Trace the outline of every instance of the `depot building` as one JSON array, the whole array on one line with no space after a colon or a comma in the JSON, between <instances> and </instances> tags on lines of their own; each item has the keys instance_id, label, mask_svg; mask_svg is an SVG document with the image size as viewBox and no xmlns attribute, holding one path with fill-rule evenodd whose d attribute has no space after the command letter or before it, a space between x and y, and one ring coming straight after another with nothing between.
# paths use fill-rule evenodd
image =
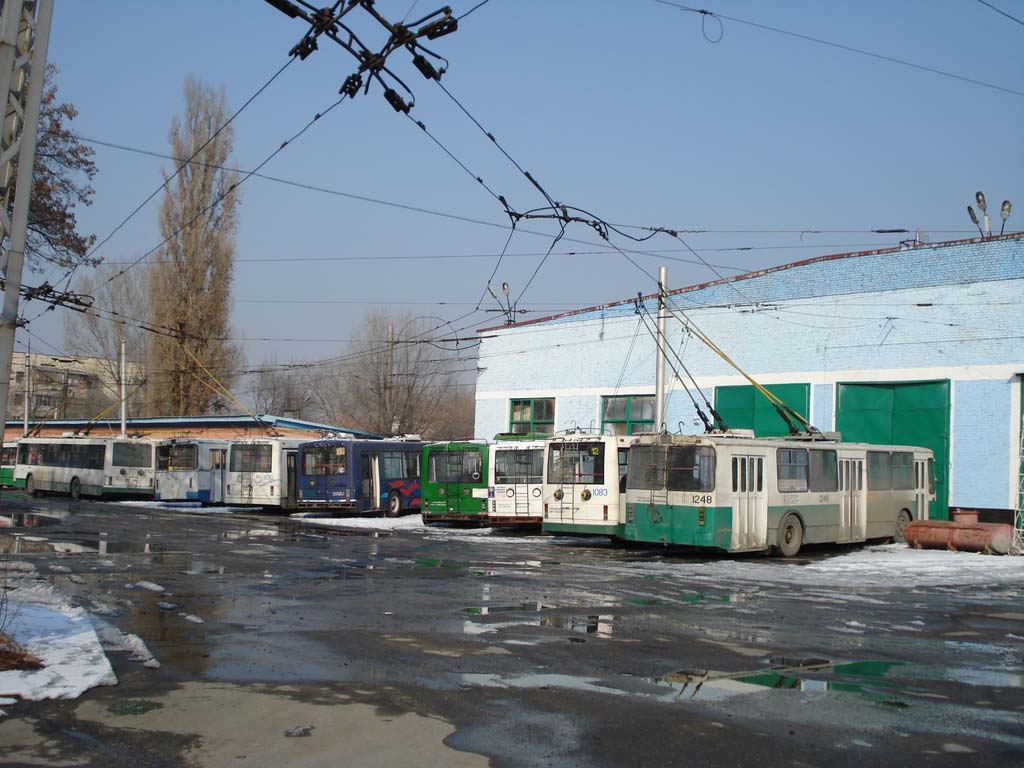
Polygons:
<instances>
[{"instance_id":1,"label":"depot building","mask_svg":"<svg viewBox=\"0 0 1024 768\"><path fill-rule=\"evenodd\" d=\"M981 510L982 519L1011 523L1021 469L1022 377L1024 370L1024 233L826 256L669 291L666 341L692 376L685 375L673 353L668 355L664 428L671 432L700 433L705 429L682 384L703 394L730 428L751 429L758 436L786 435L790 430L773 407L736 369L697 338L700 331L746 372L823 432L839 432L844 441L923 446L935 452L938 517L951 507ZM638 302L630 299L481 331L475 430L480 439L502 432L551 434L576 428L627 434L654 430L655 344L652 328L658 301L654 294Z\"/></svg>"}]
</instances>

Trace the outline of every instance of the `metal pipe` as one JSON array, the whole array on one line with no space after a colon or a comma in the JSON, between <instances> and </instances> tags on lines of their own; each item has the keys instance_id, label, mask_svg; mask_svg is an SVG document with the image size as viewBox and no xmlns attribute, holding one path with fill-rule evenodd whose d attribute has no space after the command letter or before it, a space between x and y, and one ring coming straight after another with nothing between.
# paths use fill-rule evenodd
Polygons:
<instances>
[{"instance_id":1,"label":"metal pipe","mask_svg":"<svg viewBox=\"0 0 1024 768\"><path fill-rule=\"evenodd\" d=\"M949 521L920 520L909 523L904 530L905 541L910 547L934 549L947 549L955 551L970 551L1004 555L1011 551L1014 531L1012 526L1004 524L969 523Z\"/></svg>"},{"instance_id":2,"label":"metal pipe","mask_svg":"<svg viewBox=\"0 0 1024 768\"><path fill-rule=\"evenodd\" d=\"M660 432L664 426L664 412L665 390L664 378L665 368L665 331L666 327L665 294L667 287L667 267L661 266L659 270L659 279L658 284L659 290L657 324L657 337L656 341L657 353L656 359L655 428Z\"/></svg>"}]
</instances>

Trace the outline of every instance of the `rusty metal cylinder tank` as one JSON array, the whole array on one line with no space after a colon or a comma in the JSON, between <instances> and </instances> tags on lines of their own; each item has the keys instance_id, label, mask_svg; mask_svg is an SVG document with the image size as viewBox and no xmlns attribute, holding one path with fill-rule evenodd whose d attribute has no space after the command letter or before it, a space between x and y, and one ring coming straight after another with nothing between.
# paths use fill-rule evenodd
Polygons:
<instances>
[{"instance_id":1,"label":"rusty metal cylinder tank","mask_svg":"<svg viewBox=\"0 0 1024 768\"><path fill-rule=\"evenodd\" d=\"M918 548L945 549L956 551L969 551L1003 555L1010 553L1013 542L1013 527L1006 524L971 523L963 522L922 520L912 522L907 525L904 532L906 543L910 546Z\"/></svg>"}]
</instances>

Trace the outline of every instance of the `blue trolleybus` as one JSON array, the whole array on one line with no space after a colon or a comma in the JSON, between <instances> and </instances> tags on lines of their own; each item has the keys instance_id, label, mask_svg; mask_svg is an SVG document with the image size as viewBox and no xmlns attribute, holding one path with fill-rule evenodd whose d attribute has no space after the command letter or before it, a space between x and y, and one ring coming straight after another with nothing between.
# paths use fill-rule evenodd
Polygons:
<instances>
[{"instance_id":1,"label":"blue trolleybus","mask_svg":"<svg viewBox=\"0 0 1024 768\"><path fill-rule=\"evenodd\" d=\"M299 446L298 508L336 510L360 513L386 514L395 518L404 511L419 511L421 506L420 461L424 442L416 440L372 440L328 439L304 443Z\"/></svg>"}]
</instances>

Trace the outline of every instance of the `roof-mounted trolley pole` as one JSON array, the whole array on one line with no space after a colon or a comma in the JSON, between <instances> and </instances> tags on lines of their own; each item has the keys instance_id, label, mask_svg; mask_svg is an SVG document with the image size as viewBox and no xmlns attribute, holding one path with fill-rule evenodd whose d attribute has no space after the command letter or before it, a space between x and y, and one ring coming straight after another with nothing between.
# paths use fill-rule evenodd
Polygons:
<instances>
[{"instance_id":1,"label":"roof-mounted trolley pole","mask_svg":"<svg viewBox=\"0 0 1024 768\"><path fill-rule=\"evenodd\" d=\"M0 63L13 59L11 66L22 71L0 74L0 84L7 81L9 89L22 74L26 61L7 50L19 37L13 30L24 21L29 28L32 24L32 11L35 10L34 29L30 45L31 55L28 59L27 95L25 99L24 117L20 129L21 135L13 213L10 224L8 247L4 255L4 293L2 315L0 319L0 412L6 425L6 412L23 268L29 203L31 194L37 132L53 6L53 0L5 0L0 21L4 27L0 32ZM5 111L10 93L3 93ZM9 145L8 137L4 135L2 144Z\"/></svg>"},{"instance_id":2,"label":"roof-mounted trolley pole","mask_svg":"<svg viewBox=\"0 0 1024 768\"><path fill-rule=\"evenodd\" d=\"M664 427L665 387L664 383L665 365L666 308L665 298L667 287L667 267L661 265L659 269L657 331L656 349L657 353L656 360L655 425L656 431L661 431Z\"/></svg>"}]
</instances>

